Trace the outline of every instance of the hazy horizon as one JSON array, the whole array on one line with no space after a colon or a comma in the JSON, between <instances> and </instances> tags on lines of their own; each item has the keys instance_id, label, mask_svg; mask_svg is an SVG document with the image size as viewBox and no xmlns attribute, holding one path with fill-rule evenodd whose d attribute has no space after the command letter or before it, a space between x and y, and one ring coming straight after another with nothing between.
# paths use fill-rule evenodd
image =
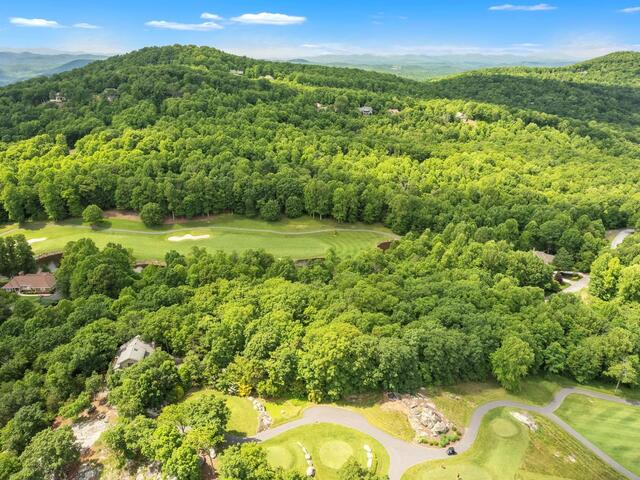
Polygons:
<instances>
[{"instance_id":1,"label":"hazy horizon","mask_svg":"<svg viewBox=\"0 0 640 480\"><path fill-rule=\"evenodd\" d=\"M178 4L165 4L143 0L134 1L114 0L107 5L69 0L53 3L42 0L25 0L19 5L6 3L0 6L0 45L13 49L42 49L110 55L129 52L147 46L190 44L215 47L230 53L269 59L314 58L324 55L352 55L369 54L385 56L412 55L497 55L536 56L576 60L595 57L615 51L640 49L640 2L632 0L594 1L560 0L542 3L537 1L463 0L457 3L409 0L392 4L383 0L343 2L329 0L320 5L313 2L269 1L239 1L229 4L200 0L186 0Z\"/></svg>"}]
</instances>

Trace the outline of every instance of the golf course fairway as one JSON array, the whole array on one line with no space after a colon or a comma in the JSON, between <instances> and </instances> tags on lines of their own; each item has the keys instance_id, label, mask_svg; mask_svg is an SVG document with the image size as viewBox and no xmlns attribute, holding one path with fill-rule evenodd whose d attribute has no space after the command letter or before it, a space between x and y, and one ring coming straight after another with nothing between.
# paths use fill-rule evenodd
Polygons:
<instances>
[{"instance_id":1,"label":"golf course fairway","mask_svg":"<svg viewBox=\"0 0 640 480\"><path fill-rule=\"evenodd\" d=\"M498 408L487 413L482 422L478 437L469 451L448 459L428 462L416 466L408 470L403 476L404 480L499 480L515 478L537 480L569 479L580 480L591 478L605 480L621 479L622 477L602 462L578 442L548 420L538 415L529 413L536 422L538 429L534 432L513 417L508 408Z\"/></svg>"},{"instance_id":2,"label":"golf course fairway","mask_svg":"<svg viewBox=\"0 0 640 480\"><path fill-rule=\"evenodd\" d=\"M636 474L640 475L640 416L636 407L622 405L578 394L574 394L567 397L556 413L561 418L614 459Z\"/></svg>"},{"instance_id":3,"label":"golf course fairway","mask_svg":"<svg viewBox=\"0 0 640 480\"><path fill-rule=\"evenodd\" d=\"M140 220L125 218L108 218L95 228L82 223L78 218L57 222L35 222L6 225L0 228L0 236L22 234L29 240L35 254L62 250L68 242L89 237L101 248L110 242L120 244L132 250L134 257L139 260L162 259L167 251L175 250L186 255L194 246L206 248L211 251L240 252L252 249L263 249L277 258L284 257L299 259L323 256L332 247L339 256L346 257L376 246L380 242L398 238L393 233L380 225L340 224L331 220L315 220L307 217L270 222L227 214L213 217L209 220L190 221L182 223L168 224L155 228L146 228Z\"/></svg>"}]
</instances>

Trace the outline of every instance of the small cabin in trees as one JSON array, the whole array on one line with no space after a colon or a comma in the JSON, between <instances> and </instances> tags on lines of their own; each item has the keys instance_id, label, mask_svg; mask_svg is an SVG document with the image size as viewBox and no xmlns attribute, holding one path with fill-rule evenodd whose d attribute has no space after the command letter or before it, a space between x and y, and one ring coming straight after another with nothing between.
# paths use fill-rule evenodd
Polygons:
<instances>
[{"instance_id":1,"label":"small cabin in trees","mask_svg":"<svg viewBox=\"0 0 640 480\"><path fill-rule=\"evenodd\" d=\"M66 98L63 93L59 92L56 92L50 95L50 97L49 102L53 104L60 105L64 104L66 102Z\"/></svg>"},{"instance_id":2,"label":"small cabin in trees","mask_svg":"<svg viewBox=\"0 0 640 480\"><path fill-rule=\"evenodd\" d=\"M400 110L396 108L391 108L387 110L388 113L392 115L398 115L400 112Z\"/></svg>"},{"instance_id":3,"label":"small cabin in trees","mask_svg":"<svg viewBox=\"0 0 640 480\"><path fill-rule=\"evenodd\" d=\"M323 111L327 111L328 107L327 106L322 104L318 102L315 105L316 109L318 112Z\"/></svg>"},{"instance_id":4,"label":"small cabin in trees","mask_svg":"<svg viewBox=\"0 0 640 480\"><path fill-rule=\"evenodd\" d=\"M120 347L114 362L114 370L126 368L131 366L152 354L155 350L154 346L142 340L141 336L136 336Z\"/></svg>"},{"instance_id":5,"label":"small cabin in trees","mask_svg":"<svg viewBox=\"0 0 640 480\"><path fill-rule=\"evenodd\" d=\"M372 107L368 106L363 106L358 108L361 115L368 116L373 115L374 113L374 111Z\"/></svg>"},{"instance_id":6,"label":"small cabin in trees","mask_svg":"<svg viewBox=\"0 0 640 480\"><path fill-rule=\"evenodd\" d=\"M231 69L230 72L233 75L240 76L244 75L244 71L240 69Z\"/></svg>"}]
</instances>

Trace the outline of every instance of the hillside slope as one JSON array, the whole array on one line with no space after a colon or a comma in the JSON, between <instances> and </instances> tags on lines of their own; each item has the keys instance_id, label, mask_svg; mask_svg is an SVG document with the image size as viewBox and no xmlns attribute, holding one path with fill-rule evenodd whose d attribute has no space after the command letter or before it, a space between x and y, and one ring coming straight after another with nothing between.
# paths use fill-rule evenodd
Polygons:
<instances>
[{"instance_id":1,"label":"hillside slope","mask_svg":"<svg viewBox=\"0 0 640 480\"><path fill-rule=\"evenodd\" d=\"M536 248L561 253L567 264L586 269L602 244L604 229L638 223L640 93L632 86L591 84L544 77L539 69L480 71L426 84L372 72L260 61L230 55L208 48L176 46L146 49L46 79L23 82L0 90L0 137L6 142L0 150L4 216L15 221L31 218L77 216L87 204L138 210L151 201L169 214L192 216L225 211L271 218L302 215L332 216L340 221L384 222L398 233L428 229L442 231L451 222L465 221L482 228L479 237L505 239L522 249ZM357 108L366 104L374 108L373 116L359 116ZM603 62L618 72L615 55ZM570 67L550 71L569 75Z\"/></svg>"}]
</instances>

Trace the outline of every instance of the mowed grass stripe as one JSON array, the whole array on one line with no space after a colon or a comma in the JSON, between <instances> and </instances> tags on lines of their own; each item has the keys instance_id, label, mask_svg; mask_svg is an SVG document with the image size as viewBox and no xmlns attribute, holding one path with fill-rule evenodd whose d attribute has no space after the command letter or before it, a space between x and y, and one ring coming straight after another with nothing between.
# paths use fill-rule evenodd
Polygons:
<instances>
[{"instance_id":1,"label":"mowed grass stripe","mask_svg":"<svg viewBox=\"0 0 640 480\"><path fill-rule=\"evenodd\" d=\"M640 476L640 408L622 405L577 394L569 396L555 413L560 417L622 465Z\"/></svg>"}]
</instances>

